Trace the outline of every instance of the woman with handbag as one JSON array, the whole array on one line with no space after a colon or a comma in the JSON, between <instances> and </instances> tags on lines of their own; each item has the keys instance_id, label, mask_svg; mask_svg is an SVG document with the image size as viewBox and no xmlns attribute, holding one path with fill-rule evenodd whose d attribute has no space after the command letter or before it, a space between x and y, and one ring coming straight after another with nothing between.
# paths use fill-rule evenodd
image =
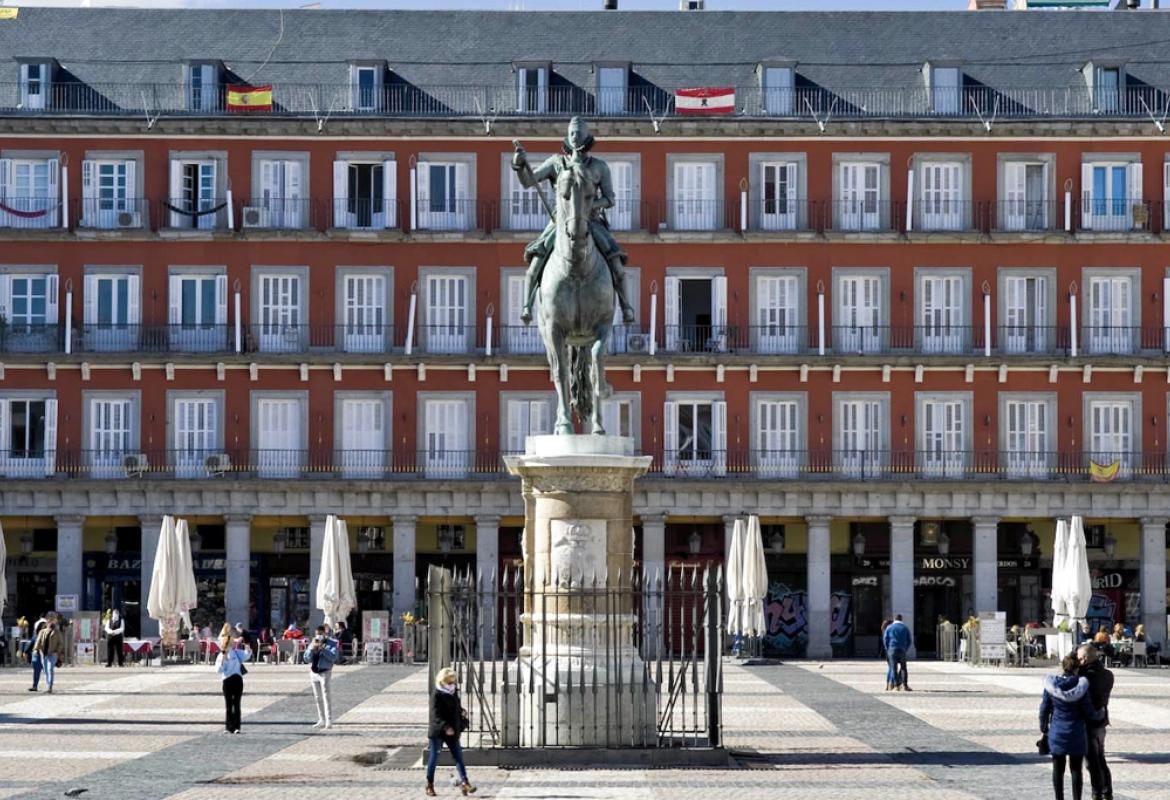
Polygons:
<instances>
[{"instance_id":1,"label":"woman with handbag","mask_svg":"<svg viewBox=\"0 0 1170 800\"><path fill-rule=\"evenodd\" d=\"M216 662L216 670L222 681L222 690L225 702L225 734L241 734L241 703L243 691L243 677L246 673L245 662L251 657L251 650L238 639L232 640L233 628L226 622L221 632L218 644L220 650Z\"/></svg>"},{"instance_id":2,"label":"woman with handbag","mask_svg":"<svg viewBox=\"0 0 1170 800\"><path fill-rule=\"evenodd\" d=\"M467 726L467 717L460 704L458 693L458 680L455 671L450 668L442 668L436 676L429 730L429 749L427 769L426 797L436 797L433 783L438 754L444 744L453 755L461 782L461 789L464 796L472 795L477 789L469 783L463 759L459 736Z\"/></svg>"},{"instance_id":3,"label":"woman with handbag","mask_svg":"<svg viewBox=\"0 0 1170 800\"><path fill-rule=\"evenodd\" d=\"M1052 756L1053 764L1052 776L1055 800L1064 800L1064 774L1067 763L1071 777L1073 800L1082 800L1083 784L1082 768L1087 749L1087 735L1086 720L1099 720L1102 714L1092 706L1087 679L1079 676L1079 660L1073 652L1061 661L1062 675L1048 675L1045 680L1039 718L1042 738L1037 744L1042 755L1046 751Z\"/></svg>"}]
</instances>

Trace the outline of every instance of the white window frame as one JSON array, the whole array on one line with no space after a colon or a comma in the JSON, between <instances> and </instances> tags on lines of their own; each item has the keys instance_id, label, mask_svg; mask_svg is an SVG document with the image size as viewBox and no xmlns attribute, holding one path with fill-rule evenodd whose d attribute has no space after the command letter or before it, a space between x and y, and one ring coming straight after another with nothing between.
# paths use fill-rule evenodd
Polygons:
<instances>
[{"instance_id":1,"label":"white window frame","mask_svg":"<svg viewBox=\"0 0 1170 800\"><path fill-rule=\"evenodd\" d=\"M872 232L888 230L890 224L889 197L889 155L881 153L834 154L834 208L833 221L835 230L847 232Z\"/></svg>"},{"instance_id":2,"label":"white window frame","mask_svg":"<svg viewBox=\"0 0 1170 800\"><path fill-rule=\"evenodd\" d=\"M342 266L337 268L335 292L335 343L346 353L386 353L394 346L393 284L394 272L392 267L360 267ZM363 290L351 293L350 286Z\"/></svg>"},{"instance_id":3,"label":"white window frame","mask_svg":"<svg viewBox=\"0 0 1170 800\"><path fill-rule=\"evenodd\" d=\"M998 273L998 292L999 350L1006 354L1048 354L1055 344L1056 311L1056 270L1051 268L1001 268ZM1025 297L1014 308L1011 303L1013 293L1009 284L1024 281ZM1028 280L1035 281L1032 301L1026 295Z\"/></svg>"},{"instance_id":4,"label":"white window frame","mask_svg":"<svg viewBox=\"0 0 1170 800\"><path fill-rule=\"evenodd\" d=\"M192 219L189 211L208 212L219 205L218 201L226 196L227 176L227 157L225 152L187 152L171 151L169 162L169 185L168 204L181 210L167 209L169 228L184 230L209 230L226 227L226 209L221 208L213 213L202 213ZM185 203L186 172L191 166L197 169L197 178L192 197L193 203Z\"/></svg>"},{"instance_id":5,"label":"white window frame","mask_svg":"<svg viewBox=\"0 0 1170 800\"><path fill-rule=\"evenodd\" d=\"M832 268L832 341L835 351L844 354L870 354L881 353L887 347L890 311L889 284L889 268ZM870 284L870 304L852 304L847 312L846 301L859 295L855 290L846 291L846 281L863 280ZM876 281L877 296L872 296L872 281ZM866 287L861 287L860 299L865 300Z\"/></svg>"},{"instance_id":6,"label":"white window frame","mask_svg":"<svg viewBox=\"0 0 1170 800\"><path fill-rule=\"evenodd\" d=\"M548 435L553 433L556 415L556 398L554 393L546 392L508 392L500 392L499 400L501 409L499 439L502 451L507 454L523 454L525 450L526 438L532 435Z\"/></svg>"},{"instance_id":7,"label":"white window frame","mask_svg":"<svg viewBox=\"0 0 1170 800\"><path fill-rule=\"evenodd\" d=\"M615 198L615 205L604 212L611 229L617 231L629 231L641 229L641 156L636 153L605 153L605 159L609 165Z\"/></svg>"},{"instance_id":8,"label":"white window frame","mask_svg":"<svg viewBox=\"0 0 1170 800\"><path fill-rule=\"evenodd\" d=\"M400 229L400 204L398 200L398 190L397 161L393 152L339 152L333 163L333 203L332 226L338 229L369 230ZM351 172L363 166L371 168L371 195L369 200L355 199L351 209L350 186ZM380 207L375 205L374 181L375 171L379 166L382 170ZM368 213L358 207L358 202L369 202ZM369 225L360 224L368 216Z\"/></svg>"},{"instance_id":9,"label":"white window frame","mask_svg":"<svg viewBox=\"0 0 1170 800\"><path fill-rule=\"evenodd\" d=\"M141 285L140 268L129 269L117 267L87 267L84 274L82 295L83 315L82 342L86 351L122 351L131 350L138 344L141 327ZM100 300L101 283L110 281L112 319L108 323L100 320ZM123 315L117 301L117 283L121 281L126 281L126 307ZM117 319L124 316L124 321Z\"/></svg>"},{"instance_id":10,"label":"white window frame","mask_svg":"<svg viewBox=\"0 0 1170 800\"><path fill-rule=\"evenodd\" d=\"M1083 396L1084 441L1086 457L1086 471L1091 461L1106 467L1114 461L1120 461L1119 479L1129 478L1141 464L1142 438L1142 398L1140 393L1105 393L1085 392ZM1125 420L1119 427L1127 427L1128 430L1109 433L1098 431L1095 423L1107 420L1109 427ZM1108 441L1111 436L1114 440Z\"/></svg>"},{"instance_id":11,"label":"white window frame","mask_svg":"<svg viewBox=\"0 0 1170 800\"><path fill-rule=\"evenodd\" d=\"M501 175L502 179L501 196L501 225L508 231L543 231L549 220L549 216L535 187L523 188L516 171L511 168L511 155L506 153L501 155ZM529 154L529 161L533 164L541 164L550 156L546 153ZM543 189L547 198L552 199L546 183Z\"/></svg>"},{"instance_id":12,"label":"white window frame","mask_svg":"<svg viewBox=\"0 0 1170 800\"><path fill-rule=\"evenodd\" d=\"M350 107L353 112L375 113L383 110L383 88L385 84L385 75L386 69L384 63L356 62L350 64ZM372 85L369 89L369 96L364 96L361 85L361 78L363 74L368 72L373 74Z\"/></svg>"},{"instance_id":13,"label":"white window frame","mask_svg":"<svg viewBox=\"0 0 1170 800\"><path fill-rule=\"evenodd\" d=\"M1140 154L1102 154L1094 153L1086 156L1081 166L1081 229L1090 232L1125 232L1141 226L1140 221L1134 214L1135 207L1141 206L1145 212L1142 198L1143 168ZM1113 176L1116 169L1125 169L1125 197L1115 197ZM1095 182L1096 169L1105 169L1104 197L1097 197Z\"/></svg>"},{"instance_id":14,"label":"white window frame","mask_svg":"<svg viewBox=\"0 0 1170 800\"><path fill-rule=\"evenodd\" d=\"M187 111L199 113L212 113L222 110L223 104L220 94L221 88L221 70L218 62L202 61L193 61L184 65L184 74L183 79L185 90Z\"/></svg>"},{"instance_id":15,"label":"white window frame","mask_svg":"<svg viewBox=\"0 0 1170 800\"><path fill-rule=\"evenodd\" d=\"M998 231L1015 233L1044 231L1052 229L1057 224L1056 215L1055 156L1051 153L1006 153L997 155L998 212L996 216L996 227ZM1042 172L1042 196L1034 198L1028 189L1027 173L1030 168L1039 168Z\"/></svg>"},{"instance_id":16,"label":"white window frame","mask_svg":"<svg viewBox=\"0 0 1170 800\"><path fill-rule=\"evenodd\" d=\"M385 479L394 466L391 454L393 442L392 429L392 393L368 391L339 391L334 394L334 465L345 479L363 479L370 480ZM372 423L370 429L354 426L351 411L356 404L373 405L373 409L368 421Z\"/></svg>"},{"instance_id":17,"label":"white window frame","mask_svg":"<svg viewBox=\"0 0 1170 800\"><path fill-rule=\"evenodd\" d=\"M0 395L0 476L12 478L36 478L53 476L56 470L58 414L58 401L54 391L7 391ZM12 403L44 402L44 431L41 448L31 452L39 452L40 456L32 457L26 456L14 457L11 423L13 411Z\"/></svg>"},{"instance_id":18,"label":"white window frame","mask_svg":"<svg viewBox=\"0 0 1170 800\"><path fill-rule=\"evenodd\" d=\"M628 437L633 438L635 452L640 451L642 438L641 431L641 395L637 392L616 392L608 398L602 399L602 413L603 425L607 435ZM622 406L628 407L625 413L629 428L623 432L621 423L623 414Z\"/></svg>"},{"instance_id":19,"label":"white window frame","mask_svg":"<svg viewBox=\"0 0 1170 800\"><path fill-rule=\"evenodd\" d=\"M87 455L85 463L92 478L126 478L125 457L139 452L140 392L88 391L82 393L82 402L84 445ZM116 431L113 427L104 431L99 430L99 422L109 421L109 415L115 404L122 407L115 412L115 422L121 423ZM102 404L108 408L99 409Z\"/></svg>"},{"instance_id":20,"label":"white window frame","mask_svg":"<svg viewBox=\"0 0 1170 800\"><path fill-rule=\"evenodd\" d=\"M0 266L0 316L6 320L6 328L4 345L7 352L50 352L58 349L59 303L59 280L55 266L35 265ZM16 281L36 281L41 279L45 281L43 298L44 320L40 321L40 315L32 313L31 303L39 296L32 294L31 287L16 287ZM14 311L15 292L19 288L25 288L26 311L21 320L17 318Z\"/></svg>"},{"instance_id":21,"label":"white window frame","mask_svg":"<svg viewBox=\"0 0 1170 800\"><path fill-rule=\"evenodd\" d=\"M252 157L252 191L250 205L243 209L243 226L267 229L301 229L308 226L308 203L309 154L303 153L253 152ZM257 217L257 222L252 222L250 212Z\"/></svg>"},{"instance_id":22,"label":"white window frame","mask_svg":"<svg viewBox=\"0 0 1170 800\"><path fill-rule=\"evenodd\" d=\"M225 438L225 393L220 390L198 391L167 391L167 447L170 453L170 461L176 478L194 479L208 477L208 471L206 465L209 458L223 453ZM199 403L204 409L203 419L211 424L205 424L197 430L188 430L181 418L180 411L184 403ZM188 448L186 444L195 440L189 438L187 442L181 441L184 436L195 436L205 447Z\"/></svg>"},{"instance_id":23,"label":"white window frame","mask_svg":"<svg viewBox=\"0 0 1170 800\"><path fill-rule=\"evenodd\" d=\"M302 266L265 266L252 268L251 307L252 330L259 352L301 352L307 348L308 341L309 297L309 268Z\"/></svg>"},{"instance_id":24,"label":"white window frame","mask_svg":"<svg viewBox=\"0 0 1170 800\"><path fill-rule=\"evenodd\" d=\"M52 107L53 73L54 62L49 60L32 60L19 62L20 90L20 104L22 110L33 111L45 110ZM32 92L33 84L32 72L34 67L38 70L36 92Z\"/></svg>"},{"instance_id":25,"label":"white window frame","mask_svg":"<svg viewBox=\"0 0 1170 800\"><path fill-rule=\"evenodd\" d=\"M726 352L729 344L727 297L727 278L722 269L698 268L668 268L663 290L664 312L665 350L672 352L685 352L692 349L699 352ZM708 340L697 342L698 331L694 331L694 336L684 336L683 326L680 322L682 291L682 283L686 280L709 280L711 284L711 323Z\"/></svg>"},{"instance_id":26,"label":"white window frame","mask_svg":"<svg viewBox=\"0 0 1170 800\"><path fill-rule=\"evenodd\" d=\"M253 460L257 477L264 479L298 479L307 464L306 457L309 439L308 391L251 391L250 395L251 415L250 434L251 446L255 456ZM274 448L279 442L266 441L263 415L266 405L275 411L274 403L290 408L287 419L296 419L297 430L287 432L284 436L290 440Z\"/></svg>"},{"instance_id":27,"label":"white window frame","mask_svg":"<svg viewBox=\"0 0 1170 800\"><path fill-rule=\"evenodd\" d=\"M796 110L795 65L761 64L760 69L761 90L763 95L762 110L767 116L792 116Z\"/></svg>"},{"instance_id":28,"label":"white window frame","mask_svg":"<svg viewBox=\"0 0 1170 800\"><path fill-rule=\"evenodd\" d=\"M804 267L774 268L749 268L751 320L751 345L753 352L768 354L798 354L804 349L807 335L807 271ZM779 301L778 305L771 301Z\"/></svg>"},{"instance_id":29,"label":"white window frame","mask_svg":"<svg viewBox=\"0 0 1170 800\"><path fill-rule=\"evenodd\" d=\"M476 405L474 392L420 392L416 395L418 432L419 468L428 479L461 479L467 477L473 468L476 443ZM452 431L431 430L431 423L436 421L438 416L446 416L455 421L456 429ZM462 408L439 414L431 411L436 403L458 403ZM452 449L448 444L448 438L455 438L454 444L463 444L458 448Z\"/></svg>"},{"instance_id":30,"label":"white window frame","mask_svg":"<svg viewBox=\"0 0 1170 800\"><path fill-rule=\"evenodd\" d=\"M853 393L834 393L832 397L834 465L835 470L850 477L868 477L883 474L888 467L891 436L890 425L890 395L885 392L857 392ZM846 430L846 404L868 404L871 411L867 412L864 405L858 407L858 411L849 413L863 423L867 418L873 427L854 433Z\"/></svg>"},{"instance_id":31,"label":"white window frame","mask_svg":"<svg viewBox=\"0 0 1170 800\"><path fill-rule=\"evenodd\" d=\"M920 474L928 478L963 478L967 476L971 462L973 403L972 393L967 392L945 393L920 393L915 393L915 405L917 449L919 456L916 460ZM941 430L927 428L941 422Z\"/></svg>"},{"instance_id":32,"label":"white window frame","mask_svg":"<svg viewBox=\"0 0 1170 800\"><path fill-rule=\"evenodd\" d=\"M544 114L548 109L550 66L546 64L519 64L514 67L516 78L516 109L518 113ZM534 75L536 79L536 87L531 89L528 85L528 79Z\"/></svg>"},{"instance_id":33,"label":"white window frame","mask_svg":"<svg viewBox=\"0 0 1170 800\"><path fill-rule=\"evenodd\" d=\"M629 65L603 64L596 64L595 69L597 78L596 91L596 107L598 116L615 116L629 113L627 106L627 95L629 75ZM614 79L620 76L620 80L615 83Z\"/></svg>"},{"instance_id":34,"label":"white window frame","mask_svg":"<svg viewBox=\"0 0 1170 800\"><path fill-rule=\"evenodd\" d=\"M182 352L216 351L226 349L227 343L227 278L225 266L213 267L183 267L171 268L168 278L168 325L170 348ZM215 282L215 309L213 314L197 313L198 318L190 322L183 322L182 283L187 280L211 280ZM200 291L196 296L196 312L203 312L203 295ZM214 318L213 322L205 321L208 316Z\"/></svg>"},{"instance_id":35,"label":"white window frame","mask_svg":"<svg viewBox=\"0 0 1170 800\"><path fill-rule=\"evenodd\" d=\"M1081 286L1083 299L1081 330L1083 347L1086 354L1099 355L1125 355L1137 352L1141 345L1141 270L1126 268L1088 268L1083 271ZM1095 295L1106 290L1106 284L1110 302L1108 309L1098 306Z\"/></svg>"},{"instance_id":36,"label":"white window frame","mask_svg":"<svg viewBox=\"0 0 1170 800\"><path fill-rule=\"evenodd\" d=\"M1001 393L998 398L999 408L999 436L1002 459L1000 466L1007 478L1044 480L1052 477L1056 451L1057 399L1054 393ZM1022 417L1028 430L1019 431L1013 430L1012 420Z\"/></svg>"},{"instance_id":37,"label":"white window frame","mask_svg":"<svg viewBox=\"0 0 1170 800\"><path fill-rule=\"evenodd\" d=\"M962 113L966 110L962 106L963 75L961 67L950 65L930 65L929 69L932 112L937 115L957 115Z\"/></svg>"},{"instance_id":38,"label":"white window frame","mask_svg":"<svg viewBox=\"0 0 1170 800\"><path fill-rule=\"evenodd\" d=\"M808 429L807 394L802 392L751 392L750 397L750 407L752 464L759 478L797 478L808 466ZM792 429L786 432L770 429L771 418L779 419L781 414L793 422Z\"/></svg>"},{"instance_id":39,"label":"white window frame","mask_svg":"<svg viewBox=\"0 0 1170 800\"><path fill-rule=\"evenodd\" d=\"M474 228L477 222L476 203L476 159L474 154L458 153L421 153L416 164L416 216L419 231L466 231ZM444 194L448 195L438 208L434 207L435 193L432 184L432 169L446 170Z\"/></svg>"},{"instance_id":40,"label":"white window frame","mask_svg":"<svg viewBox=\"0 0 1170 800\"><path fill-rule=\"evenodd\" d=\"M539 291L533 303L533 323L524 326L520 318L527 286L526 269L522 267L501 269L501 283L502 313L498 321L500 328L500 348L503 353L512 354L542 354L544 349L536 317L539 306Z\"/></svg>"},{"instance_id":41,"label":"white window frame","mask_svg":"<svg viewBox=\"0 0 1170 800\"><path fill-rule=\"evenodd\" d=\"M969 170L969 157L948 157L926 156L916 157L916 204L915 213L920 231L957 232L968 228L970 191Z\"/></svg>"},{"instance_id":42,"label":"white window frame","mask_svg":"<svg viewBox=\"0 0 1170 800\"><path fill-rule=\"evenodd\" d=\"M692 393L668 393L664 406L663 421L663 474L669 476L708 477L723 477L727 472L727 404L721 392L696 392ZM709 451L699 450L696 439L692 434L692 442L681 441L680 419L682 406L688 406L693 409L693 413L699 413L700 407L709 406L711 419ZM684 452L689 452L692 457L684 457Z\"/></svg>"},{"instance_id":43,"label":"white window frame","mask_svg":"<svg viewBox=\"0 0 1170 800\"><path fill-rule=\"evenodd\" d=\"M935 354L961 354L970 352L972 323L971 282L970 270L966 268L915 268L917 346L920 352ZM936 296L940 288L944 295L941 299ZM948 307L945 302L949 297L952 302Z\"/></svg>"},{"instance_id":44,"label":"white window frame","mask_svg":"<svg viewBox=\"0 0 1170 800\"><path fill-rule=\"evenodd\" d=\"M476 322L476 271L474 267L424 267L420 269L421 311L420 316L423 335L420 339L425 352L441 354L470 353L475 348ZM463 286L462 311L454 311L457 307L449 291L436 282L460 280ZM441 316L436 316L439 300L448 299Z\"/></svg>"},{"instance_id":45,"label":"white window frame","mask_svg":"<svg viewBox=\"0 0 1170 800\"><path fill-rule=\"evenodd\" d=\"M60 162L56 155L46 156L30 154L10 153L0 158L0 227L31 229L53 228L59 226L62 219L60 205ZM18 174L23 168L30 171L28 182L30 187L34 187L36 182L34 172L40 168L44 169L45 185L43 196L20 190Z\"/></svg>"},{"instance_id":46,"label":"white window frame","mask_svg":"<svg viewBox=\"0 0 1170 800\"><path fill-rule=\"evenodd\" d=\"M667 154L668 225L671 230L705 232L721 229L724 225L723 215L724 201L724 158L722 154Z\"/></svg>"}]
</instances>

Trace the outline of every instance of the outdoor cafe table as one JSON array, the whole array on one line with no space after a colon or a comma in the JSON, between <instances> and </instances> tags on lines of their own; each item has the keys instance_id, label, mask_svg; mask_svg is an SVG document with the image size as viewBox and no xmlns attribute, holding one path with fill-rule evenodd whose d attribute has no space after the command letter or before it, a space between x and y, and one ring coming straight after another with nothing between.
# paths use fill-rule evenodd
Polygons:
<instances>
[{"instance_id":1,"label":"outdoor cafe table","mask_svg":"<svg viewBox=\"0 0 1170 800\"><path fill-rule=\"evenodd\" d=\"M134 657L143 656L149 662L153 656L155 649L161 640L147 638L143 639L123 639L123 650L124 654Z\"/></svg>"}]
</instances>

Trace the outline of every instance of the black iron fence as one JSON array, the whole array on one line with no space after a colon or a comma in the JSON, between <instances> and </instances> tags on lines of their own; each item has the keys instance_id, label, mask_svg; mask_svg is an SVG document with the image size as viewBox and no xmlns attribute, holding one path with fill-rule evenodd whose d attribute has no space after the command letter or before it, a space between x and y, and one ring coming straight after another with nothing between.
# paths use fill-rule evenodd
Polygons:
<instances>
[{"instance_id":1,"label":"black iron fence","mask_svg":"<svg viewBox=\"0 0 1170 800\"><path fill-rule=\"evenodd\" d=\"M456 573L432 566L426 590L430 628L429 661L431 682L439 669L451 665L459 675L471 723L463 739L464 747L493 748L530 747L718 747L721 743L721 722L723 613L721 573L709 569L679 568L646 579L640 574L609 576L582 575L558 576L541 584L523 570L506 570L501 576Z\"/></svg>"}]
</instances>

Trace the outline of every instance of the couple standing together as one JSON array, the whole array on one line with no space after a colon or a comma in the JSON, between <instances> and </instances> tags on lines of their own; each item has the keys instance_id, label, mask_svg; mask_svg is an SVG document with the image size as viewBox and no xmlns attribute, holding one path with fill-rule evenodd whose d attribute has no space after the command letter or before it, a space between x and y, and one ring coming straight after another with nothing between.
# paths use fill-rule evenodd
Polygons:
<instances>
[{"instance_id":1,"label":"couple standing together","mask_svg":"<svg viewBox=\"0 0 1170 800\"><path fill-rule=\"evenodd\" d=\"M1053 787L1056 800L1064 800L1064 774L1067 765L1070 773L1073 800L1081 800L1083 791L1082 767L1087 761L1093 800L1113 800L1112 776L1105 759L1105 743L1106 729L1109 724L1108 705L1114 682L1114 674L1103 665L1097 647L1092 644L1084 644L1063 659L1060 674L1046 677L1040 710L1041 751L1050 753L1053 760Z\"/></svg>"}]
</instances>

